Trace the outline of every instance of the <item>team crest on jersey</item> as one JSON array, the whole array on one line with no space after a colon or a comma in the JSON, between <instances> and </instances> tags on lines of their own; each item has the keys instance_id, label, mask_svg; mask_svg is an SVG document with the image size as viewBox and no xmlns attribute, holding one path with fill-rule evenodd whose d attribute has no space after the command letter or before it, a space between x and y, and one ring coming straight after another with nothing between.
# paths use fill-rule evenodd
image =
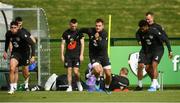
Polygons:
<instances>
[{"instance_id":1,"label":"team crest on jersey","mask_svg":"<svg viewBox=\"0 0 180 103\"><path fill-rule=\"evenodd\" d=\"M70 39L70 37L72 36L68 35L68 39Z\"/></svg>"},{"instance_id":2,"label":"team crest on jersey","mask_svg":"<svg viewBox=\"0 0 180 103\"><path fill-rule=\"evenodd\" d=\"M65 62L65 66L68 66L68 64L69 63Z\"/></svg>"},{"instance_id":3,"label":"team crest on jersey","mask_svg":"<svg viewBox=\"0 0 180 103\"><path fill-rule=\"evenodd\" d=\"M25 38L27 38L27 34L25 34Z\"/></svg>"},{"instance_id":4,"label":"team crest on jersey","mask_svg":"<svg viewBox=\"0 0 180 103\"><path fill-rule=\"evenodd\" d=\"M153 36L151 35L148 36L150 37L148 38L153 39Z\"/></svg>"},{"instance_id":5,"label":"team crest on jersey","mask_svg":"<svg viewBox=\"0 0 180 103\"><path fill-rule=\"evenodd\" d=\"M158 32L159 35L161 35L161 32Z\"/></svg>"},{"instance_id":6,"label":"team crest on jersey","mask_svg":"<svg viewBox=\"0 0 180 103\"><path fill-rule=\"evenodd\" d=\"M18 37L16 37L16 41L20 41L20 38Z\"/></svg>"},{"instance_id":7,"label":"team crest on jersey","mask_svg":"<svg viewBox=\"0 0 180 103\"><path fill-rule=\"evenodd\" d=\"M94 36L91 36L91 38L92 40Z\"/></svg>"},{"instance_id":8,"label":"team crest on jersey","mask_svg":"<svg viewBox=\"0 0 180 103\"><path fill-rule=\"evenodd\" d=\"M142 36L143 39L146 37Z\"/></svg>"},{"instance_id":9,"label":"team crest on jersey","mask_svg":"<svg viewBox=\"0 0 180 103\"><path fill-rule=\"evenodd\" d=\"M139 57L139 52L134 52L136 53L131 53L129 56L128 63L130 67L131 70L134 74L135 75L137 76L138 68L138 61L140 60ZM143 71L143 75L144 77L147 73L145 70L145 66L144 66Z\"/></svg>"},{"instance_id":10,"label":"team crest on jersey","mask_svg":"<svg viewBox=\"0 0 180 103\"><path fill-rule=\"evenodd\" d=\"M69 40L72 42L75 40L72 38Z\"/></svg>"}]
</instances>

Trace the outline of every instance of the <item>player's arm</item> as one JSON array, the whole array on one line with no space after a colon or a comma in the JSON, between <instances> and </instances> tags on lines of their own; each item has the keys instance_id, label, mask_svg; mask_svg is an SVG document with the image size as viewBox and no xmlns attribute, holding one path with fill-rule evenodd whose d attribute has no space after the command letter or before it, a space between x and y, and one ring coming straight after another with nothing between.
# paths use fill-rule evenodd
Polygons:
<instances>
[{"instance_id":1,"label":"player's arm","mask_svg":"<svg viewBox=\"0 0 180 103\"><path fill-rule=\"evenodd\" d=\"M9 44L9 50L11 54L13 47L12 42L11 41Z\"/></svg>"},{"instance_id":2,"label":"player's arm","mask_svg":"<svg viewBox=\"0 0 180 103\"><path fill-rule=\"evenodd\" d=\"M137 30L139 31L137 31L135 36L139 45L143 44L141 43L140 34L140 29Z\"/></svg>"},{"instance_id":3,"label":"player's arm","mask_svg":"<svg viewBox=\"0 0 180 103\"><path fill-rule=\"evenodd\" d=\"M84 37L85 36L81 37L80 41L81 45L80 56L80 61L83 61L84 59Z\"/></svg>"},{"instance_id":4,"label":"player's arm","mask_svg":"<svg viewBox=\"0 0 180 103\"><path fill-rule=\"evenodd\" d=\"M31 39L32 39L35 44L36 42L36 41L35 37L31 35L31 33L26 29L23 30L28 34L26 35L29 35Z\"/></svg>"},{"instance_id":5,"label":"player's arm","mask_svg":"<svg viewBox=\"0 0 180 103\"><path fill-rule=\"evenodd\" d=\"M81 33L79 34L84 33L88 34L89 32L89 28L82 28L78 31Z\"/></svg>"},{"instance_id":6,"label":"player's arm","mask_svg":"<svg viewBox=\"0 0 180 103\"><path fill-rule=\"evenodd\" d=\"M164 35L164 41L168 49L169 57L171 60L173 56L173 55L170 43L168 38L167 35Z\"/></svg>"},{"instance_id":7,"label":"player's arm","mask_svg":"<svg viewBox=\"0 0 180 103\"><path fill-rule=\"evenodd\" d=\"M168 50L169 57L170 59L174 56L173 55L170 43L167 35L166 34L162 34L162 32L157 32L159 33L155 35L157 35L160 40L161 38L161 41L165 42L166 45Z\"/></svg>"},{"instance_id":8,"label":"player's arm","mask_svg":"<svg viewBox=\"0 0 180 103\"><path fill-rule=\"evenodd\" d=\"M6 33L5 42L5 49L3 54L3 58L6 59L7 59L7 52L10 42L10 38L8 32Z\"/></svg>"},{"instance_id":9,"label":"player's arm","mask_svg":"<svg viewBox=\"0 0 180 103\"><path fill-rule=\"evenodd\" d=\"M31 62L34 62L35 60L35 44L31 38L30 39L30 35L27 35L25 32L21 31L21 36L24 40L25 39L26 42L30 45L31 49L31 54L32 58L31 56Z\"/></svg>"},{"instance_id":10,"label":"player's arm","mask_svg":"<svg viewBox=\"0 0 180 103\"><path fill-rule=\"evenodd\" d=\"M164 29L164 28L159 25L158 24L157 29L168 38L167 34Z\"/></svg>"},{"instance_id":11,"label":"player's arm","mask_svg":"<svg viewBox=\"0 0 180 103\"><path fill-rule=\"evenodd\" d=\"M64 53L65 43L65 39L62 38L61 41L62 39L61 44L61 59L63 63L64 61Z\"/></svg>"},{"instance_id":12,"label":"player's arm","mask_svg":"<svg viewBox=\"0 0 180 103\"><path fill-rule=\"evenodd\" d=\"M79 31L79 33L83 35L84 33L90 35L92 35L92 28L81 28Z\"/></svg>"},{"instance_id":13,"label":"player's arm","mask_svg":"<svg viewBox=\"0 0 180 103\"><path fill-rule=\"evenodd\" d=\"M107 39L107 33L105 32L103 32L102 36L99 36L99 33L97 33L95 34L95 38L97 45L101 48L106 48L107 46L107 42L108 44Z\"/></svg>"}]
</instances>

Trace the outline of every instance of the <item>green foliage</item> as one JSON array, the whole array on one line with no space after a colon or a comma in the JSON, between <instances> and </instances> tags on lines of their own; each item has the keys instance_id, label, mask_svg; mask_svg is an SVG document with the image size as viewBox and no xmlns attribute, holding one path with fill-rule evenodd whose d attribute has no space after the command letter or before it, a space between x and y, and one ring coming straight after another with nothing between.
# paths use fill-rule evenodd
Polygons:
<instances>
[{"instance_id":1,"label":"green foliage","mask_svg":"<svg viewBox=\"0 0 180 103\"><path fill-rule=\"evenodd\" d=\"M1 2L14 5L14 7L19 8L30 8L39 7L45 9L48 19L49 26L50 30L51 38L60 38L64 30L68 29L68 23L71 18L77 18L79 23L79 27L90 27L94 26L94 22L96 18L103 18L105 21L105 27L108 31L108 15L111 14L112 16L112 28L111 37L124 38L130 37L134 37L134 35L137 29L137 24L139 20L144 18L144 16L147 11L151 11L155 13L155 19L157 23L162 24L169 36L170 37L180 37L180 28L179 30L180 24L180 0L1 0ZM66 71L63 66L63 64L60 60L60 41L55 43L51 43L51 73L64 74ZM89 61L88 56L88 44L86 44L85 51L85 59L81 66L80 71L82 75L81 77L84 78L84 72L86 68ZM122 43L125 44L127 43Z\"/></svg>"},{"instance_id":2,"label":"green foliage","mask_svg":"<svg viewBox=\"0 0 180 103\"><path fill-rule=\"evenodd\" d=\"M48 17L49 25L51 36L53 38L60 38L61 35L66 28L67 30L69 20L72 18L77 18L79 22L79 27L94 26L94 23L95 19L100 17L104 19L106 22L106 29L108 26L108 15L111 14L112 16L112 37L134 37L134 34L137 28L137 24L139 20L144 18L144 14L148 11L152 11L155 13L157 22L163 25L170 37L179 37L180 35L180 28L179 30L180 24L180 18L179 20L180 14L180 1L178 0L102 0L48 0L1 0L2 2L14 5L14 7L24 7L22 8L31 7L39 7L44 8L46 12Z\"/></svg>"}]
</instances>

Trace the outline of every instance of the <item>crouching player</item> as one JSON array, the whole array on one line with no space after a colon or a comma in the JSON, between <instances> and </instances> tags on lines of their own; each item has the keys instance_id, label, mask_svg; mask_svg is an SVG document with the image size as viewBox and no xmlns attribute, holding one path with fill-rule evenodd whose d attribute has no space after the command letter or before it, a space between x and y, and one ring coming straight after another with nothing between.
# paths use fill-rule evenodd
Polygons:
<instances>
[{"instance_id":1,"label":"crouching player","mask_svg":"<svg viewBox=\"0 0 180 103\"><path fill-rule=\"evenodd\" d=\"M116 92L121 91L128 91L129 81L128 77L126 76L128 76L128 72L129 72L127 68L123 67L120 69L119 75L112 74L112 81L110 87L111 90Z\"/></svg>"}]
</instances>

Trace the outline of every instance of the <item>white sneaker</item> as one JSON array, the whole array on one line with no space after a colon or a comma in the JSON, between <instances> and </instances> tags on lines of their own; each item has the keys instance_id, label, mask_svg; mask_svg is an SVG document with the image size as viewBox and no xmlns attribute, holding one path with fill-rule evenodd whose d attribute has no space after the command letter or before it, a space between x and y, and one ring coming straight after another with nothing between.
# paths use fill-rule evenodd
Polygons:
<instances>
[{"instance_id":1,"label":"white sneaker","mask_svg":"<svg viewBox=\"0 0 180 103\"><path fill-rule=\"evenodd\" d=\"M157 87L155 88L160 89L160 85L159 84L155 86Z\"/></svg>"},{"instance_id":2,"label":"white sneaker","mask_svg":"<svg viewBox=\"0 0 180 103\"><path fill-rule=\"evenodd\" d=\"M17 87L14 87L14 91L17 91Z\"/></svg>"},{"instance_id":3,"label":"white sneaker","mask_svg":"<svg viewBox=\"0 0 180 103\"><path fill-rule=\"evenodd\" d=\"M67 92L71 92L72 91L72 87L68 87L66 91Z\"/></svg>"},{"instance_id":4,"label":"white sneaker","mask_svg":"<svg viewBox=\"0 0 180 103\"><path fill-rule=\"evenodd\" d=\"M8 94L14 94L14 90L10 89L8 92Z\"/></svg>"},{"instance_id":5,"label":"white sneaker","mask_svg":"<svg viewBox=\"0 0 180 103\"><path fill-rule=\"evenodd\" d=\"M80 82L77 82L77 86L79 91L83 91L83 88Z\"/></svg>"}]
</instances>

